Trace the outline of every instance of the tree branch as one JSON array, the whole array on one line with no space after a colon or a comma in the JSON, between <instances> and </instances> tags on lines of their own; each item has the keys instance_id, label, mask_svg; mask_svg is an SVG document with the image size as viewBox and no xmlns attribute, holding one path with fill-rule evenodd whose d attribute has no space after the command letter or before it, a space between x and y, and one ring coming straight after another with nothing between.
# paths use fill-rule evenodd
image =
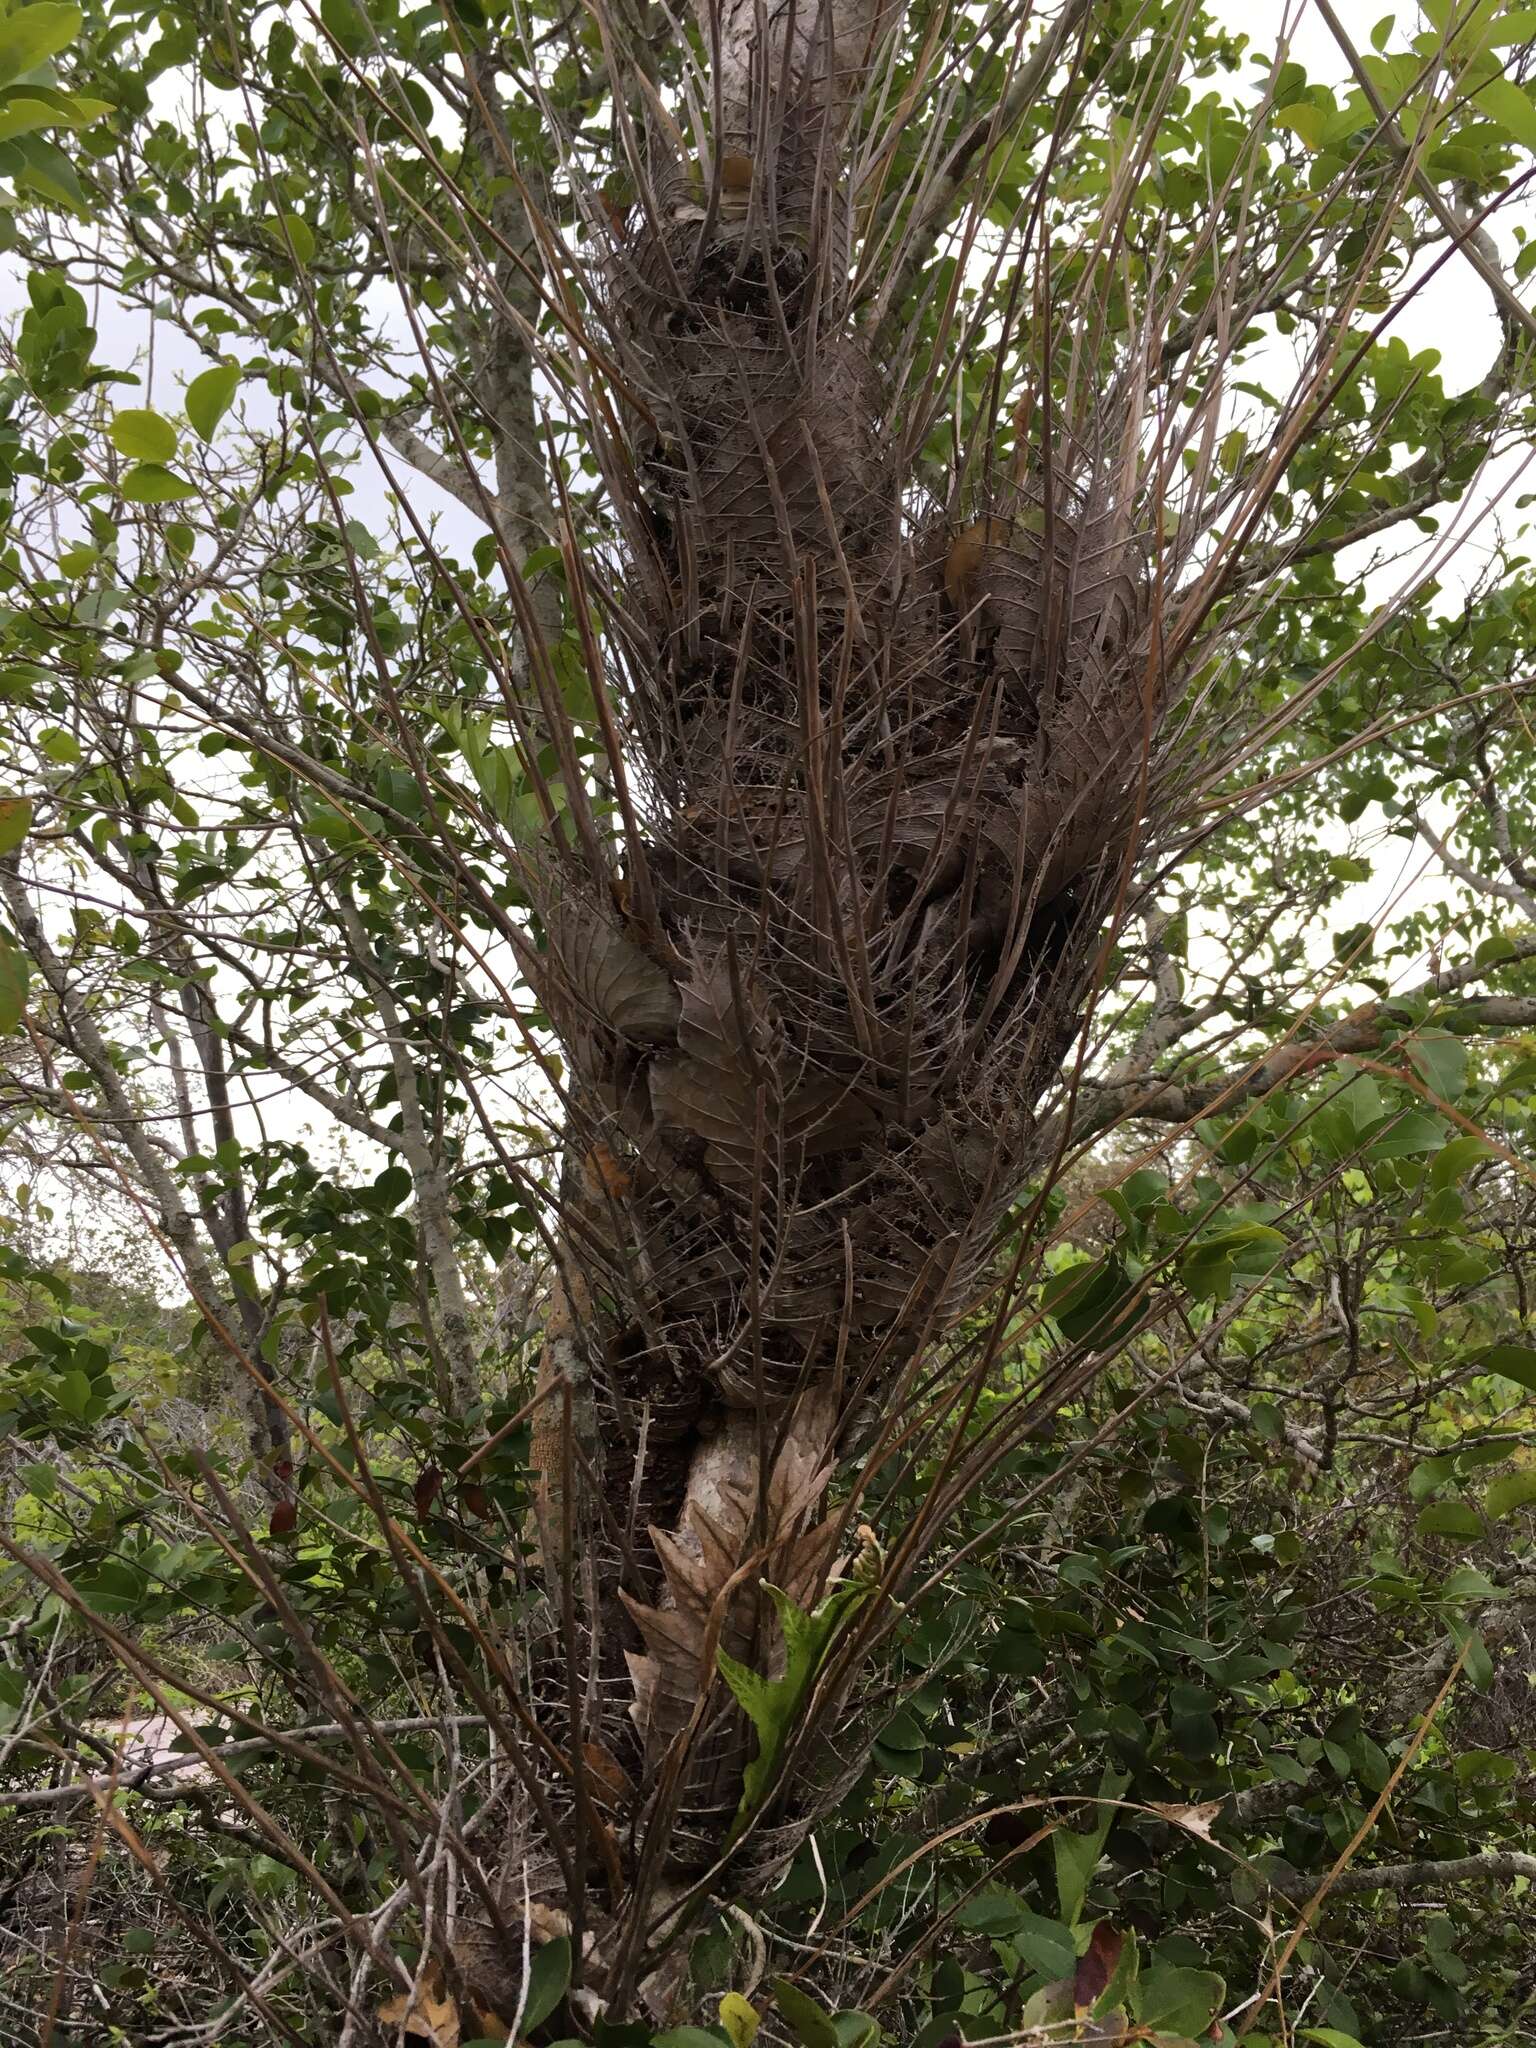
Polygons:
<instances>
[{"instance_id":1,"label":"tree branch","mask_svg":"<svg viewBox=\"0 0 1536 2048\"><path fill-rule=\"evenodd\" d=\"M1332 1896L1390 1891L1403 1892L1469 1881L1510 1882L1521 1877L1536 1883L1536 1856L1517 1851L1483 1852L1462 1858L1436 1859L1346 1869L1334 1878L1328 1889ZM1310 1899L1320 1882L1315 1874L1297 1873L1279 1874L1264 1872L1265 1879L1272 1890L1289 1899Z\"/></svg>"},{"instance_id":2,"label":"tree branch","mask_svg":"<svg viewBox=\"0 0 1536 2048\"><path fill-rule=\"evenodd\" d=\"M1332 1056L1371 1052L1409 1000L1443 998L1487 970L1471 962L1429 980L1409 996L1364 1005L1336 1023L1305 1037L1294 1036L1301 1019L1276 1050L1216 1080L1183 1084L1112 1080L1085 1084L1085 1133L1129 1117L1175 1123L1193 1122L1219 1104L1225 1108L1280 1086L1321 1055ZM1521 1030L1536 1027L1536 997L1490 996L1459 1003L1442 1018L1450 1027L1465 1030ZM1500 965L1536 956L1535 933L1519 943Z\"/></svg>"}]
</instances>

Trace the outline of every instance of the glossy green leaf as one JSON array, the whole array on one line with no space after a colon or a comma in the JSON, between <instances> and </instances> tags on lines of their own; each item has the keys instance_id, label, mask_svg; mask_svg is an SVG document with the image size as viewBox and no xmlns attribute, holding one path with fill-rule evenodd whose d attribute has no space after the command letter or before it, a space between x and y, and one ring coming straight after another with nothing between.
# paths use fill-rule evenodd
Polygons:
<instances>
[{"instance_id":1,"label":"glossy green leaf","mask_svg":"<svg viewBox=\"0 0 1536 2048\"><path fill-rule=\"evenodd\" d=\"M35 132L16 137L7 147L15 151L21 163L15 175L16 184L45 201L81 215L89 212L86 195L73 162L57 145Z\"/></svg>"},{"instance_id":2,"label":"glossy green leaf","mask_svg":"<svg viewBox=\"0 0 1536 2048\"><path fill-rule=\"evenodd\" d=\"M771 1980L771 1988L779 2010L801 2048L843 2048L832 2016L815 1998L787 1979L780 1977Z\"/></svg>"},{"instance_id":3,"label":"glossy green leaf","mask_svg":"<svg viewBox=\"0 0 1536 2048\"><path fill-rule=\"evenodd\" d=\"M1536 150L1536 104L1531 95L1508 77L1494 80L1479 88L1474 95L1475 102L1485 113L1526 149Z\"/></svg>"},{"instance_id":4,"label":"glossy green leaf","mask_svg":"<svg viewBox=\"0 0 1536 2048\"><path fill-rule=\"evenodd\" d=\"M1484 1497L1485 1511L1495 1519L1501 1519L1524 1508L1536 1505L1536 1467L1527 1466L1503 1475L1489 1484Z\"/></svg>"},{"instance_id":5,"label":"glossy green leaf","mask_svg":"<svg viewBox=\"0 0 1536 2048\"><path fill-rule=\"evenodd\" d=\"M1275 111L1271 117L1274 125L1291 131L1297 135L1309 150L1315 151L1321 148L1327 120L1326 109L1307 101L1298 101Z\"/></svg>"},{"instance_id":6,"label":"glossy green leaf","mask_svg":"<svg viewBox=\"0 0 1536 2048\"><path fill-rule=\"evenodd\" d=\"M1408 1481L1410 1498L1417 1504L1428 1500L1438 1488L1452 1478L1456 1469L1455 1455L1446 1454L1421 1460L1411 1470Z\"/></svg>"},{"instance_id":7,"label":"glossy green leaf","mask_svg":"<svg viewBox=\"0 0 1536 2048\"><path fill-rule=\"evenodd\" d=\"M1147 1968L1140 1977L1136 2002L1138 2022L1159 2032L1172 2031L1195 2038L1207 2032L1225 1997L1224 1978L1208 1971L1160 1963Z\"/></svg>"},{"instance_id":8,"label":"glossy green leaf","mask_svg":"<svg viewBox=\"0 0 1536 2048\"><path fill-rule=\"evenodd\" d=\"M111 110L108 102L79 98L31 86L8 90L0 99L0 142L26 134L60 128L85 128Z\"/></svg>"},{"instance_id":9,"label":"glossy green leaf","mask_svg":"<svg viewBox=\"0 0 1536 2048\"><path fill-rule=\"evenodd\" d=\"M38 4L22 7L0 20L0 82L7 82L30 71L74 42L81 32L83 16L79 7L60 0L38 0Z\"/></svg>"},{"instance_id":10,"label":"glossy green leaf","mask_svg":"<svg viewBox=\"0 0 1536 2048\"><path fill-rule=\"evenodd\" d=\"M1425 1031L1408 1040L1405 1048L1413 1066L1433 1094L1443 1100L1453 1100L1465 1090L1467 1076L1467 1053L1466 1044L1446 1031Z\"/></svg>"},{"instance_id":11,"label":"glossy green leaf","mask_svg":"<svg viewBox=\"0 0 1536 2048\"><path fill-rule=\"evenodd\" d=\"M877 2021L870 2015L858 2009L845 2009L833 2015L833 2024L842 2048L876 2048L882 2037L882 2031Z\"/></svg>"},{"instance_id":12,"label":"glossy green leaf","mask_svg":"<svg viewBox=\"0 0 1536 2048\"><path fill-rule=\"evenodd\" d=\"M185 396L185 407L190 423L204 442L211 442L219 424L232 402L241 379L241 371L237 365L219 364L204 371L188 385Z\"/></svg>"},{"instance_id":13,"label":"glossy green leaf","mask_svg":"<svg viewBox=\"0 0 1536 2048\"><path fill-rule=\"evenodd\" d=\"M138 465L126 473L119 485L121 494L128 502L149 505L178 502L197 495L197 486L160 463L145 462Z\"/></svg>"},{"instance_id":14,"label":"glossy green leaf","mask_svg":"<svg viewBox=\"0 0 1536 2048\"><path fill-rule=\"evenodd\" d=\"M1417 1156L1442 1150L1446 1145L1446 1127L1444 1121L1422 1111L1411 1111L1394 1119L1366 1148L1366 1156L1373 1161Z\"/></svg>"},{"instance_id":15,"label":"glossy green leaf","mask_svg":"<svg viewBox=\"0 0 1536 2048\"><path fill-rule=\"evenodd\" d=\"M289 212L276 217L268 225L268 231L279 250L285 255L290 255L302 267L306 267L313 262L316 251L314 231L300 215Z\"/></svg>"},{"instance_id":16,"label":"glossy green leaf","mask_svg":"<svg viewBox=\"0 0 1536 2048\"><path fill-rule=\"evenodd\" d=\"M1478 1373L1494 1374L1510 1380L1532 1393L1536 1393L1536 1347L1507 1343L1488 1345L1470 1355L1467 1364Z\"/></svg>"},{"instance_id":17,"label":"glossy green leaf","mask_svg":"<svg viewBox=\"0 0 1536 2048\"><path fill-rule=\"evenodd\" d=\"M1448 1142L1431 1165L1429 1177L1431 1187L1439 1189L1451 1186L1481 1159L1495 1156L1495 1148L1485 1140L1471 1135L1463 1135Z\"/></svg>"},{"instance_id":18,"label":"glossy green leaf","mask_svg":"<svg viewBox=\"0 0 1536 2048\"><path fill-rule=\"evenodd\" d=\"M571 1946L568 1937L560 1936L538 1947L533 1953L529 1968L527 1995L523 2013L523 2027L530 2033L554 2012L569 1987L571 1967Z\"/></svg>"},{"instance_id":19,"label":"glossy green leaf","mask_svg":"<svg viewBox=\"0 0 1536 2048\"><path fill-rule=\"evenodd\" d=\"M763 1583L779 1615L785 1648L784 1671L776 1678L765 1678L722 1650L717 1652L717 1666L752 1723L757 1737L756 1754L744 1773L742 1799L732 1831L733 1838L746 1826L771 1791L785 1743L845 1622L870 1595L870 1585L851 1579L836 1586L814 1610L806 1613L782 1589Z\"/></svg>"},{"instance_id":20,"label":"glossy green leaf","mask_svg":"<svg viewBox=\"0 0 1536 2048\"><path fill-rule=\"evenodd\" d=\"M179 438L172 424L155 411L148 409L124 409L115 413L110 430L110 436L119 453L137 462L159 465L169 462L175 454Z\"/></svg>"},{"instance_id":21,"label":"glossy green leaf","mask_svg":"<svg viewBox=\"0 0 1536 2048\"><path fill-rule=\"evenodd\" d=\"M1483 1533L1483 1524L1476 1511L1461 1502L1446 1501L1432 1503L1421 1510L1416 1519L1416 1528L1421 1536L1440 1536L1475 1539Z\"/></svg>"},{"instance_id":22,"label":"glossy green leaf","mask_svg":"<svg viewBox=\"0 0 1536 2048\"><path fill-rule=\"evenodd\" d=\"M1086 1893L1099 1862L1114 1818L1115 1805L1131 1783L1130 1775L1106 1771L1101 1782L1100 1795L1091 1830L1079 1833L1060 1829L1051 1837L1060 1917L1067 1927L1074 1927L1081 1916Z\"/></svg>"}]
</instances>

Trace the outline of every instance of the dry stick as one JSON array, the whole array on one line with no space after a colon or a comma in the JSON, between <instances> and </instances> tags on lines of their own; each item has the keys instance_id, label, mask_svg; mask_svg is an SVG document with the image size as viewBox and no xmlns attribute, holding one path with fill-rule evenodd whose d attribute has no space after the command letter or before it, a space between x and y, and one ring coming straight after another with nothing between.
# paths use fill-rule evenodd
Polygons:
<instances>
[{"instance_id":1,"label":"dry stick","mask_svg":"<svg viewBox=\"0 0 1536 2048\"><path fill-rule=\"evenodd\" d=\"M406 1548L421 1571L434 1583L478 1642L485 1648L508 1695L514 1713L532 1739L535 1750L542 1749L566 1776L571 1767L553 1742L543 1733L519 1697L509 1669L482 1633L454 1590L409 1537L383 1510L382 1504L361 1480L346 1469L298 1413L272 1387L270 1396L289 1424L303 1438L341 1484L379 1513L386 1541ZM73 1115L103 1152L160 1248L177 1265L175 1249L153 1220L96 1133L95 1126L67 1089L64 1093ZM201 1315L239 1363L267 1388L271 1384L262 1378L187 1277L185 1259L178 1266ZM516 1744L508 1740L509 1732L490 1707L486 1708L510 1754L516 1754ZM46 1054L45 1044L28 1018L26 1024L40 1053ZM332 1362L333 1381L342 1400L340 1374ZM25 1553L16 1552L19 1560L25 1561Z\"/></svg>"},{"instance_id":2,"label":"dry stick","mask_svg":"<svg viewBox=\"0 0 1536 2048\"><path fill-rule=\"evenodd\" d=\"M530 1760L523 1755L495 1702L443 1631L443 1624L423 1595L416 1578L403 1561L407 1552L424 1576L432 1580L486 1656L517 1721L522 1724L535 1754L542 1750L565 1776L572 1776L572 1766L542 1729L521 1698L509 1666L448 1582L433 1567L409 1535L388 1513L353 1420L331 1338L328 1315L322 1302L319 1330L332 1386L358 1469L364 1495L392 1552L402 1579L433 1642L443 1651L501 1741L525 1792L550 1838L550 1845L568 1882L572 1874L564 1843Z\"/></svg>"},{"instance_id":3,"label":"dry stick","mask_svg":"<svg viewBox=\"0 0 1536 2048\"><path fill-rule=\"evenodd\" d=\"M96 1825L72 1900L57 1966L53 1974L41 2035L41 2048L50 2048L63 2002L66 1982L76 1947L84 1928L86 1904L98 1870L107 1834L109 1801L99 1807Z\"/></svg>"},{"instance_id":4,"label":"dry stick","mask_svg":"<svg viewBox=\"0 0 1536 2048\"><path fill-rule=\"evenodd\" d=\"M225 1538L200 1511L197 1517L268 1604L296 1652L344 1726L361 1775L371 1785L389 1790L389 1775L372 1753L365 1709L348 1723L347 1714L355 1703L350 1691L301 1619L267 1559L263 1556L205 1453L192 1452L199 1471L234 1538ZM413 1871L413 1851L418 1845L407 1841L402 1822L390 1799L379 1802L383 1824L403 1870ZM384 1756L432 1821L441 1819L430 1796L401 1762L391 1745L385 1744ZM424 1910L424 1897L415 1901Z\"/></svg>"},{"instance_id":5,"label":"dry stick","mask_svg":"<svg viewBox=\"0 0 1536 2048\"><path fill-rule=\"evenodd\" d=\"M1245 2027L1250 2027L1272 1998L1277 1998L1284 1971L1337 1878L1341 1875L1376 1823L1396 1787L1416 1757L1461 1672L1471 1648L1471 1637L1463 1644L1445 1680L1423 1716L1406 1749L1356 1831L1304 1907L1273 1968L1263 1991L1247 2006L1240 2009Z\"/></svg>"},{"instance_id":6,"label":"dry stick","mask_svg":"<svg viewBox=\"0 0 1536 2048\"><path fill-rule=\"evenodd\" d=\"M19 1810L71 1803L105 1793L142 1792L145 1797L158 1800L193 1795L195 1787L183 1793L172 1787L158 1787L153 1780L205 1767L204 1757L195 1752L167 1754L109 1777L82 1778L58 1786L16 1790L0 1789L0 1808ZM427 1732L450 1728L484 1728L490 1726L484 1715L436 1715L369 1721L369 1732L379 1735ZM278 1734L242 1738L233 1742L208 1746L211 1754L225 1761L269 1752L280 1746ZM347 1737L351 1732L338 1721L304 1725L284 1733L296 1740L317 1741Z\"/></svg>"},{"instance_id":7,"label":"dry stick","mask_svg":"<svg viewBox=\"0 0 1536 2048\"><path fill-rule=\"evenodd\" d=\"M283 1859L291 1864L336 1916L343 1928L373 1954L375 1949L365 1927L280 1823L233 1776L186 1718L184 1710L161 1691L148 1675L159 1668L91 1609L50 1561L28 1552L0 1532L0 1548L46 1585L110 1646L119 1663L152 1698L185 1739L193 1743L226 1792L247 1811ZM198 1698L198 1693L184 1681L179 1688L184 1697ZM375 1959L388 1969L394 1959L375 1954ZM365 1784L361 1789L377 1798L376 1788ZM204 1695L201 1704L211 1704Z\"/></svg>"},{"instance_id":8,"label":"dry stick","mask_svg":"<svg viewBox=\"0 0 1536 2048\"><path fill-rule=\"evenodd\" d=\"M973 159L979 151L988 157L1000 138L1011 135L1079 28L1085 26L1092 9L1092 0L1071 0L1020 68L1009 92L954 145L934 188L924 195L918 222L909 223L902 236L900 263L882 289L878 315L882 321L899 303L909 281L926 260L949 215Z\"/></svg>"},{"instance_id":9,"label":"dry stick","mask_svg":"<svg viewBox=\"0 0 1536 2048\"><path fill-rule=\"evenodd\" d=\"M154 1888L161 1893L172 1915L195 1942L206 1950L230 1981L238 1998L247 2000L273 2029L297 2048L308 2048L308 2034L301 2034L281 2011L270 2005L243 1968L203 1919L189 1911L176 1895L159 1858L152 1854L119 1810L109 1803L104 1808L105 1820L147 1874Z\"/></svg>"},{"instance_id":10,"label":"dry stick","mask_svg":"<svg viewBox=\"0 0 1536 2048\"><path fill-rule=\"evenodd\" d=\"M458 1613L465 1625L486 1650L506 1693L514 1714L532 1737L536 1749L542 1748L565 1775L571 1775L571 1765L537 1726L519 1698L510 1671L478 1628L458 1597L403 1530L389 1518L382 1504L366 1483L348 1474L323 1443L274 1390L271 1397L287 1419L305 1438L340 1480L374 1508L387 1541L410 1551L419 1567L434 1582ZM537 1808L542 1808L542 1793L533 1774L488 1699L482 1698L480 1702L500 1734L504 1746L524 1784L524 1788ZM193 1296L204 1316L236 1358L250 1370L249 1362L224 1327L201 1300L194 1288ZM339 1373L329 1346L328 1324L322 1310L322 1341L325 1345L337 1394L345 1406ZM15 1549L6 1538L0 1535L0 1545L37 1575L48 1576L39 1573L37 1564L25 1553ZM199 1745L203 1757L240 1797L237 1781L231 1779L218 1765L207 1745ZM71 1096L70 1103L77 1117L89 1132L94 1128ZM101 1628L101 1632L110 1635L121 1661L129 1662L115 1633ZM55 1590L65 1589L72 1604L86 1611L61 1578ZM157 1241L169 1252L169 1246L146 1215L146 1220ZM173 1711L172 1716L185 1734L196 1740L194 1732L186 1729ZM434 1628L436 1624L429 1608L425 1610L428 1628ZM562 1852L559 1840L557 1835L552 1840L557 1856ZM369 1785L364 1788L373 1796L377 1796L379 1787ZM415 1592L414 1581L407 1572L405 1578ZM480 1691L471 1676L471 1691ZM93 1625L99 1625L93 1616Z\"/></svg>"}]
</instances>

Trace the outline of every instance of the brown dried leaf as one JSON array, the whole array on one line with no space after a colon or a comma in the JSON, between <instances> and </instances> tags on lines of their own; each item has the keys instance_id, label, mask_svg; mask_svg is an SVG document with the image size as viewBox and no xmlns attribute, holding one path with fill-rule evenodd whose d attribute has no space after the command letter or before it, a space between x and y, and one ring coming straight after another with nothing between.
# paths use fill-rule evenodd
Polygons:
<instances>
[{"instance_id":1,"label":"brown dried leaf","mask_svg":"<svg viewBox=\"0 0 1536 2048\"><path fill-rule=\"evenodd\" d=\"M680 999L665 969L628 936L616 929L601 912L585 907L565 910L554 919L550 934L552 957L558 959L577 1009L588 1011L626 1039L643 1044L670 1044L676 1032ZM569 1000L559 989L545 991L552 1013L563 1013Z\"/></svg>"},{"instance_id":2,"label":"brown dried leaf","mask_svg":"<svg viewBox=\"0 0 1536 2048\"><path fill-rule=\"evenodd\" d=\"M434 2048L459 2048L461 2033L459 2012L456 2003L446 1991L439 1966L433 1965L424 1974L414 1993L403 1992L379 2007L377 2018L382 2026L403 2028L406 2037L424 2040Z\"/></svg>"},{"instance_id":3,"label":"brown dried leaf","mask_svg":"<svg viewBox=\"0 0 1536 2048\"><path fill-rule=\"evenodd\" d=\"M533 1943L541 1945L558 1938L569 1938L571 1931L569 1916L560 1908L541 1901L531 1903L528 1915L530 1936Z\"/></svg>"},{"instance_id":4,"label":"brown dried leaf","mask_svg":"<svg viewBox=\"0 0 1536 2048\"><path fill-rule=\"evenodd\" d=\"M635 1787L628 1773L604 1745L588 1741L582 1745L582 1757L593 1785L594 1795L600 1803L622 1807L628 1806L634 1799Z\"/></svg>"},{"instance_id":5,"label":"brown dried leaf","mask_svg":"<svg viewBox=\"0 0 1536 2048\"><path fill-rule=\"evenodd\" d=\"M1219 1818L1224 1802L1223 1798L1202 1804L1190 1805L1152 1801L1147 1802L1148 1809L1173 1824L1181 1827L1202 1839L1211 1840L1213 1824Z\"/></svg>"}]
</instances>

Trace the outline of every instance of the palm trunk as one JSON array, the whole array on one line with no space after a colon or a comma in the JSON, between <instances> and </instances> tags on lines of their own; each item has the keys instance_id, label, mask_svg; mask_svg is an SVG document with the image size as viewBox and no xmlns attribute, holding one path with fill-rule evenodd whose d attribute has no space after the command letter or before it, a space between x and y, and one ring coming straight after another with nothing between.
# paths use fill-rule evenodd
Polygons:
<instances>
[{"instance_id":1,"label":"palm trunk","mask_svg":"<svg viewBox=\"0 0 1536 2048\"><path fill-rule=\"evenodd\" d=\"M605 452L630 551L609 623L622 652L631 828L614 871L576 852L547 875L537 984L567 1054L570 1092L561 1285L542 1368L547 1397L534 1447L547 1582L569 1615L552 1714L579 1702L569 1750L643 1788L604 1823L633 1897L595 1899L588 1981L609 1996L643 1970L639 1917L730 1854L767 1866L792 1850L813 1820L818 1794L795 1770L772 1790L773 1835L738 1828L754 1733L718 1672L719 1653L771 1676L786 1653L766 1581L809 1609L837 1570L840 1528L827 1491L854 1430L942 1337L982 1281L996 1225L1031 1162L1036 1105L1071 1039L1097 932L1117 879L1156 703L1146 558L1131 529L1129 408L1056 433L1045 396L1040 461L989 489L979 520L903 518L904 460L880 373L848 317L847 272L853 193L839 163L851 108L877 65L887 20L865 1L782 19L758 42L759 9L739 0L713 29L716 145L705 168L668 159L608 263L607 339L631 399L629 450ZM858 1739L820 1766L822 1791L862 1760ZM613 1858L593 1854L593 1884L612 1889Z\"/></svg>"}]
</instances>

